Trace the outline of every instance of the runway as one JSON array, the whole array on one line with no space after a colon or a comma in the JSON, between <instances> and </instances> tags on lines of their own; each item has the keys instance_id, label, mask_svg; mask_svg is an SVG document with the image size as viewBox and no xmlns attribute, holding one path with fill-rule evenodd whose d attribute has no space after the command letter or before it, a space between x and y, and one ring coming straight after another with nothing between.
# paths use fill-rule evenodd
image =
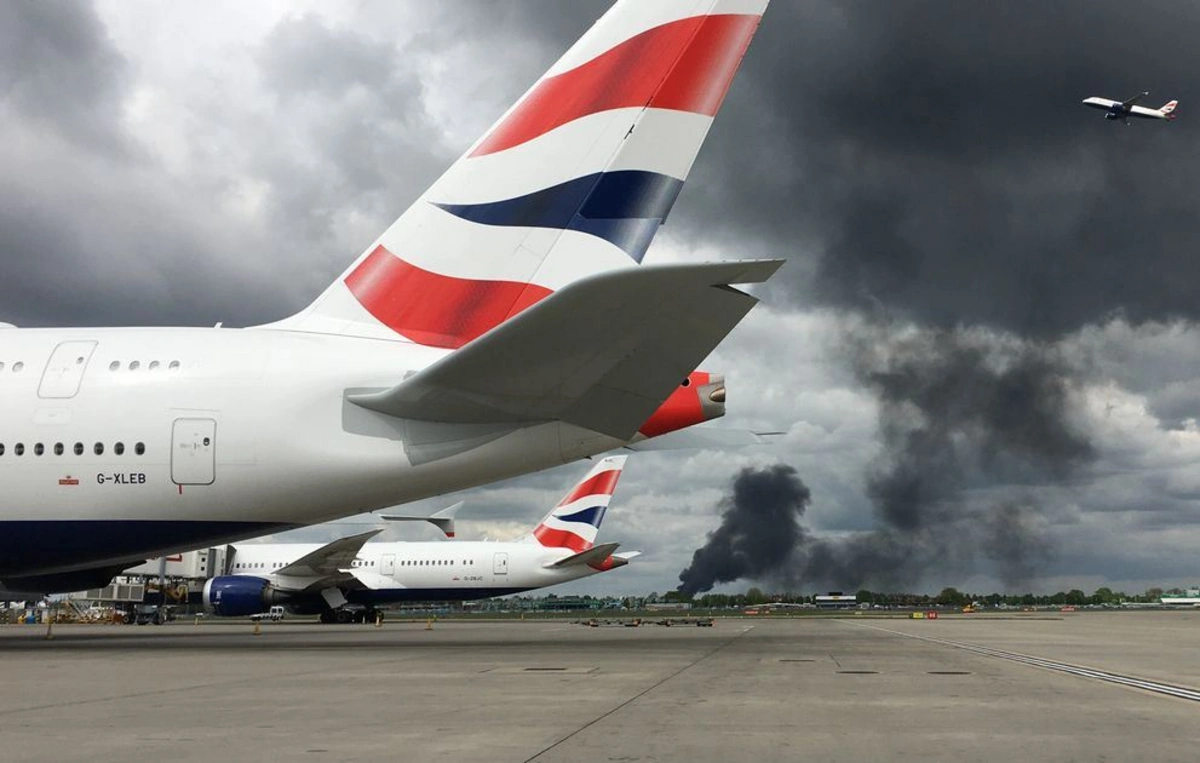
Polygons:
<instances>
[{"instance_id":1,"label":"runway","mask_svg":"<svg viewBox=\"0 0 1200 763\"><path fill-rule=\"evenodd\" d=\"M924 760L1195 760L1197 702L1060 669L1064 666L1200 691L1200 613L1190 611L961 616L930 621L867 618L721 619L715 627L589 628L563 621L487 622L387 623L382 627L271 623L256 637L248 623L150 626L55 626L55 640L45 642L41 626L0 628L0 760L88 760L169 757L178 761L240 760L659 761Z\"/></svg>"}]
</instances>

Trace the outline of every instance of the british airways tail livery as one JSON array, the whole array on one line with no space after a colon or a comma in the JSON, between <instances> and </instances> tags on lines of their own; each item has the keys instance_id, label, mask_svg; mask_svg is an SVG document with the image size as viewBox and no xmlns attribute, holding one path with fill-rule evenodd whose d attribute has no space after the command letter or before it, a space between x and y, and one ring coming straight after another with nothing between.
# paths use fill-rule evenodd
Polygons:
<instances>
[{"instance_id":1,"label":"british airways tail livery","mask_svg":"<svg viewBox=\"0 0 1200 763\"><path fill-rule=\"evenodd\" d=\"M251 616L277 604L284 606L297 614L320 614L322 622L346 622L351 616L350 604L365 608L367 619L375 619L374 607L382 604L419 601L464 601L521 592L556 585L624 566L637 553L617 554L618 543L595 545L596 536L624 465L625 456L603 458L531 534L517 542L366 542L380 531L375 530L324 544L246 544L235 546L227 561L231 574L209 579L204 588L204 603L220 616Z\"/></svg>"},{"instance_id":2,"label":"british airways tail livery","mask_svg":"<svg viewBox=\"0 0 1200 763\"><path fill-rule=\"evenodd\" d=\"M49 591L95 587L135 560L325 521L540 470L711 420L724 412L724 380L695 368L757 302L731 285L763 282L782 264L776 260L658 266L640 265L654 232L665 221L756 29L767 0L620 0L313 303L292 318L252 328L0 329L0 588Z\"/></svg>"}]
</instances>

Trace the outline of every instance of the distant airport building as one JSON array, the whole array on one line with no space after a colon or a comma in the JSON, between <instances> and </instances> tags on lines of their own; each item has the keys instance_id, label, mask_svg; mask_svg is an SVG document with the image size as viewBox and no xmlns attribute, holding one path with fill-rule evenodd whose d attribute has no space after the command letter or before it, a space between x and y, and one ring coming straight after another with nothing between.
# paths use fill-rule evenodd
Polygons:
<instances>
[{"instance_id":1,"label":"distant airport building","mask_svg":"<svg viewBox=\"0 0 1200 763\"><path fill-rule=\"evenodd\" d=\"M1162 604L1167 605L1200 607L1200 588L1191 588L1181 595L1163 595L1160 600Z\"/></svg>"},{"instance_id":2,"label":"distant airport building","mask_svg":"<svg viewBox=\"0 0 1200 763\"><path fill-rule=\"evenodd\" d=\"M827 609L848 609L857 607L857 597L854 595L846 595L836 592L832 592L825 595L818 595L814 597L814 602L818 608Z\"/></svg>"}]
</instances>

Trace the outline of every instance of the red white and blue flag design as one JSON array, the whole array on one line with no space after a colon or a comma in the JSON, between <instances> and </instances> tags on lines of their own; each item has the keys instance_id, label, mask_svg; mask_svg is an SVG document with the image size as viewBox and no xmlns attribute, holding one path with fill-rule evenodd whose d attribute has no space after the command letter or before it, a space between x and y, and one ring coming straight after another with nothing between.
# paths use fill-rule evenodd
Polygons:
<instances>
[{"instance_id":1,"label":"red white and blue flag design","mask_svg":"<svg viewBox=\"0 0 1200 763\"><path fill-rule=\"evenodd\" d=\"M285 323L305 330L406 340L433 348L456 349L566 285L592 274L639 264L659 226L666 220L760 21L768 0L620 0L309 308Z\"/></svg>"},{"instance_id":2,"label":"red white and blue flag design","mask_svg":"<svg viewBox=\"0 0 1200 763\"><path fill-rule=\"evenodd\" d=\"M626 456L614 456L602 459L589 472L534 529L532 538L545 547L569 549L575 554L593 548L601 524L626 461Z\"/></svg>"}]
</instances>

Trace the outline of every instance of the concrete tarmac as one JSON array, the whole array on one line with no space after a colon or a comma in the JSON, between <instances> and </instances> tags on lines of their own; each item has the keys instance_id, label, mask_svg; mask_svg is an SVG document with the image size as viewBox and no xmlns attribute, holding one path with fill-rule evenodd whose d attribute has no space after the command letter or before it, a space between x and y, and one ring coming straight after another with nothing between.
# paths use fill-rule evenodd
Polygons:
<instances>
[{"instance_id":1,"label":"concrete tarmac","mask_svg":"<svg viewBox=\"0 0 1200 763\"><path fill-rule=\"evenodd\" d=\"M1200 703L970 651L963 644L1044 658L1200 689L1200 611L956 616L925 622L871 617L723 619L714 627L589 628L563 621L486 622L386 623L384 627L267 623L258 637L247 622L140 626L56 626L54 640L43 640L44 626L0 627L0 761L150 760L475 761L987 761L1194 761L1200 753Z\"/></svg>"}]
</instances>

